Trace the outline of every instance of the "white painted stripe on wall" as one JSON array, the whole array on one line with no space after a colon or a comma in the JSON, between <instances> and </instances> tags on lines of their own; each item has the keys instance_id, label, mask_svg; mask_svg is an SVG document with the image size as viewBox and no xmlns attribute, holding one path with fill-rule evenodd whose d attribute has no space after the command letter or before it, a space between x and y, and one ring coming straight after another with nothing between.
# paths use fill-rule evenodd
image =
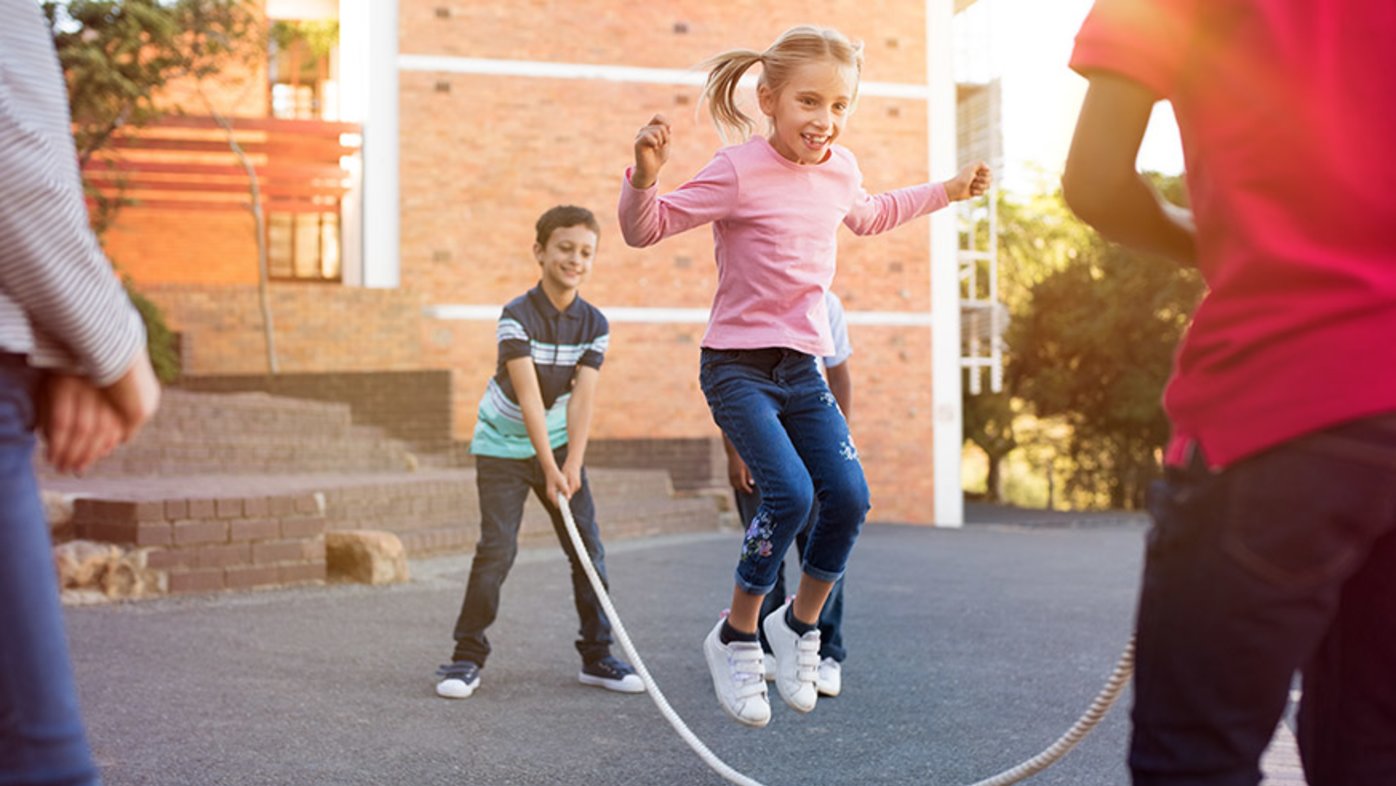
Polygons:
<instances>
[{"instance_id":1,"label":"white painted stripe on wall","mask_svg":"<svg viewBox=\"0 0 1396 786\"><path fill-rule=\"evenodd\" d=\"M704 308L621 307L609 307L602 310L610 323L685 324L707 324L710 310ZM845 315L849 325L931 327L933 319L931 312L849 311ZM447 321L482 321L495 322L498 318L502 305L445 304L425 307L424 314L429 318Z\"/></svg>"},{"instance_id":2,"label":"white painted stripe on wall","mask_svg":"<svg viewBox=\"0 0 1396 786\"><path fill-rule=\"evenodd\" d=\"M707 74L694 70L633 67L628 66L478 58L455 56L399 54L398 66L401 71L451 73L481 75L586 80L690 86L702 86ZM926 100L930 93L925 85L917 84L866 81L860 85L861 95L919 100ZM745 86L753 86L756 78L748 77L742 81Z\"/></svg>"}]
</instances>

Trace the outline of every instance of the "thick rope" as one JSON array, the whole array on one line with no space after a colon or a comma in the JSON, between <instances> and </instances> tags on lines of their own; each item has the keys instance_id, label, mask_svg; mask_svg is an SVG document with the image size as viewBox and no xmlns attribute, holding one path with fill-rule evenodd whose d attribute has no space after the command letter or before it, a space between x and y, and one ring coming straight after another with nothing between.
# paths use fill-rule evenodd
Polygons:
<instances>
[{"instance_id":1,"label":"thick rope","mask_svg":"<svg viewBox=\"0 0 1396 786\"><path fill-rule=\"evenodd\" d=\"M1008 786L1030 777L1052 765L1066 754L1098 724L1114 703L1133 674L1135 639L1131 636L1108 680L1086 711L1066 733L1050 746L1036 756L1012 768L992 777L976 782L971 786Z\"/></svg>"},{"instance_id":2,"label":"thick rope","mask_svg":"<svg viewBox=\"0 0 1396 786\"><path fill-rule=\"evenodd\" d=\"M557 502L576 554L609 620L616 638L643 682L648 693L662 714L679 735L710 768L729 782L743 786L763 786L760 782L740 773L715 755L690 729L669 704L646 668L639 654L634 647L596 571L591 558L580 537L566 497L559 493Z\"/></svg>"},{"instance_id":3,"label":"thick rope","mask_svg":"<svg viewBox=\"0 0 1396 786\"><path fill-rule=\"evenodd\" d=\"M600 579L580 537L566 497L559 494L557 502L574 549L611 624L614 634L662 715L691 748L715 772L729 782L743 786L763 786L761 783L739 772L716 756L689 728L668 703L651 676L633 645ZM1036 756L1010 769L975 783L970 786L1010 786L1036 774L1054 764L1079 743L1102 720L1133 675L1135 639L1131 637L1108 680L1086 711L1057 741Z\"/></svg>"}]
</instances>

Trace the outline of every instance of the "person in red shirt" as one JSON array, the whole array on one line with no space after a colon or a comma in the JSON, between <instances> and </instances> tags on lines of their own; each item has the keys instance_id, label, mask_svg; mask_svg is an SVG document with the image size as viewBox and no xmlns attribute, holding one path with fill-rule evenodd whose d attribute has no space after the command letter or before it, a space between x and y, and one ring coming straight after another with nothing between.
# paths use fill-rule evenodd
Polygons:
<instances>
[{"instance_id":1,"label":"person in red shirt","mask_svg":"<svg viewBox=\"0 0 1396 786\"><path fill-rule=\"evenodd\" d=\"M1138 655L1130 762L1135 784L1258 784L1259 760L1285 708L1295 670L1304 674L1297 737L1310 786L1396 784L1396 222L1396 3L1355 0L1098 0L1078 35L1071 66L1090 80L1063 181L1066 200L1081 217L1111 239L1198 267L1210 287L1181 346L1163 401L1175 431L1165 455L1165 479L1152 489L1150 534L1138 614ZM1162 202L1134 165L1153 103L1171 100L1183 139L1191 212Z\"/></svg>"}]
</instances>

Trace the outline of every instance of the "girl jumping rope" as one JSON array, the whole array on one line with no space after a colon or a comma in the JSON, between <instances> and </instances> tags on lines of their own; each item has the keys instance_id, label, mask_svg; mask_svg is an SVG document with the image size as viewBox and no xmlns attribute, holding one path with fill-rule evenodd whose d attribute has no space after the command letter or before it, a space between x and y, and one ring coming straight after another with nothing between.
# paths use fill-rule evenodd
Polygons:
<instances>
[{"instance_id":1,"label":"girl jumping rope","mask_svg":"<svg viewBox=\"0 0 1396 786\"><path fill-rule=\"evenodd\" d=\"M734 50L712 57L703 97L721 134L731 130L746 142L722 148L694 178L665 196L657 196L656 177L668 158L671 127L657 114L636 134L634 163L622 187L618 214L626 243L639 248L708 222L713 224L718 283L701 352L700 383L715 420L750 468L763 499L743 541L729 614L713 628L703 645L719 704L738 722L760 728L771 719L757 626L760 622L774 651L777 693L794 710L807 713L816 706L819 635L816 623L833 583L841 576L869 506L869 491L848 427L814 360L833 351L824 298L834 276L839 222L861 235L880 233L958 200L984 194L992 177L984 163L972 164L952 179L869 196L853 154L835 143L855 105L862 64L862 49L834 30L803 26L786 31L767 51ZM817 497L820 513L807 543L797 595L762 621L757 619L764 595L772 589L784 555ZM761 64L756 93L760 110L769 120L768 135L751 137L755 123L738 108L735 94L744 72Z\"/></svg>"}]
</instances>

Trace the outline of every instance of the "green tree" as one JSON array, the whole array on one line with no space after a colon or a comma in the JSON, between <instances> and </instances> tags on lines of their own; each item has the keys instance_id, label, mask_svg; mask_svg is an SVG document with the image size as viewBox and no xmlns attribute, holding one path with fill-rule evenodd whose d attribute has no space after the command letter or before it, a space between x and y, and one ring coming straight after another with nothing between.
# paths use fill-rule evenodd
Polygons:
<instances>
[{"instance_id":1,"label":"green tree","mask_svg":"<svg viewBox=\"0 0 1396 786\"><path fill-rule=\"evenodd\" d=\"M116 133L145 126L170 108L157 103L162 90L176 79L208 77L233 61L251 58L260 40L262 24L254 0L50 0L42 4L66 78L79 162L87 167L97 153L109 146ZM127 202L119 192L113 197L89 187L86 191L94 206L92 223L99 236L109 227L118 209Z\"/></svg>"},{"instance_id":2,"label":"green tree","mask_svg":"<svg viewBox=\"0 0 1396 786\"><path fill-rule=\"evenodd\" d=\"M1010 314L1010 325L1030 308L1033 287L1053 272L1069 266L1082 247L1090 242L1091 231L1071 214L1058 195L1036 195L1021 201L1000 192L996 205L999 231L998 244L998 295ZM987 457L988 471L986 496L989 501L1000 501L1002 462L1025 445L1019 426L1023 407L1016 390L1016 377L1006 373L1003 392L970 394L967 387L963 397L963 427L965 438L981 449ZM1013 368L1015 349L1010 331L1005 352L1005 369ZM976 245L985 247L982 236Z\"/></svg>"},{"instance_id":3,"label":"green tree","mask_svg":"<svg viewBox=\"0 0 1396 786\"><path fill-rule=\"evenodd\" d=\"M1044 266L1028 287L1025 307L1017 311L1006 338L1013 349L1007 373L1011 390L1029 404L1038 417L1059 417L1071 426L1065 452L1072 464L1068 489L1114 507L1140 509L1147 484L1157 473L1157 457L1168 436L1168 425L1159 401L1171 367L1174 350L1204 289L1197 271L1183 270L1169 260L1142 255L1105 241L1069 214L1057 194L1053 218L1059 228L1057 239L1070 238L1055 262ZM1176 200L1182 196L1182 186L1177 178L1157 181L1163 192Z\"/></svg>"},{"instance_id":4,"label":"green tree","mask_svg":"<svg viewBox=\"0 0 1396 786\"><path fill-rule=\"evenodd\" d=\"M256 0L68 0L42 3L65 76L79 162L86 169L119 132L140 128L158 118L165 109L158 102L162 90L177 79L203 79L234 62L250 63L260 48L262 24ZM155 304L135 290L127 280L127 290L146 323L149 354L162 381L171 382L179 373L175 338ZM129 203L119 187L113 196L84 182L85 191L92 205L91 224L100 238L111 225L119 208Z\"/></svg>"}]
</instances>

